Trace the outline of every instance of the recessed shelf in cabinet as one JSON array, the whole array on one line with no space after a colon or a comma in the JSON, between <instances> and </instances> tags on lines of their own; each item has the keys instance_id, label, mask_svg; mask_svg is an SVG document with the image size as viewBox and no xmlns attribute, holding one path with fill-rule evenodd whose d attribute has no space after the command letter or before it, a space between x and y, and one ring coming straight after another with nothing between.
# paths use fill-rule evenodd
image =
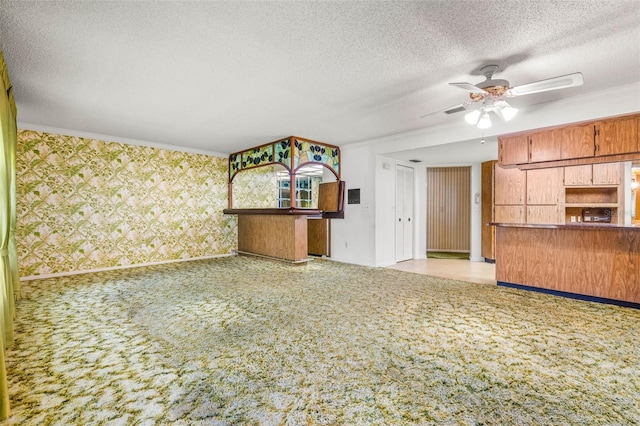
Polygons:
<instances>
[{"instance_id":1,"label":"recessed shelf in cabinet","mask_svg":"<svg viewBox=\"0 0 640 426\"><path fill-rule=\"evenodd\" d=\"M582 205L577 207L571 206L567 206L565 210L565 223L573 222L572 219L577 220L581 220L584 207L585 208L591 208L596 207L609 208L611 211L611 221L610 223L614 224L618 223L618 212L617 205L612 207L599 205L597 206L588 205L590 206Z\"/></svg>"},{"instance_id":2,"label":"recessed shelf in cabinet","mask_svg":"<svg viewBox=\"0 0 640 426\"><path fill-rule=\"evenodd\" d=\"M607 187L603 186L595 187L594 185L589 187L575 187L565 188L565 206L581 206L594 207L598 206L603 207L617 207L618 199L618 187L616 186Z\"/></svg>"}]
</instances>

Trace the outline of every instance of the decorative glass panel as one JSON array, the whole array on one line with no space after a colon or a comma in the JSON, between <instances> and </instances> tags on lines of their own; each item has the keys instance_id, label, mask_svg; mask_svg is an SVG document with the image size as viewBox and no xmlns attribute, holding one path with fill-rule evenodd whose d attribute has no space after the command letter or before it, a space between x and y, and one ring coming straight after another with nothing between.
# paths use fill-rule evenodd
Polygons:
<instances>
[{"instance_id":1,"label":"decorative glass panel","mask_svg":"<svg viewBox=\"0 0 640 426\"><path fill-rule=\"evenodd\" d=\"M240 171L241 167L241 155L239 154L231 154L229 157L229 180L232 181L235 175L236 174Z\"/></svg>"},{"instance_id":2,"label":"decorative glass panel","mask_svg":"<svg viewBox=\"0 0 640 426\"><path fill-rule=\"evenodd\" d=\"M322 144L299 139L295 139L294 162L294 169L305 163L314 162L325 164L339 175L339 149L336 147L332 147Z\"/></svg>"},{"instance_id":3,"label":"decorative glass panel","mask_svg":"<svg viewBox=\"0 0 640 426\"><path fill-rule=\"evenodd\" d=\"M230 199L235 209L239 203L247 208L258 208L254 207L246 207L259 199L250 191L246 191L247 186L244 181L252 178L259 182L264 182L263 172L249 173L237 183L235 177L239 172L264 166L273 165L281 169L277 174L275 189L276 203L278 207L301 207L306 208L317 205L318 183L339 179L339 148L331 145L300 139L291 136L286 138L229 155L229 181L234 183L230 189ZM274 205L271 201L260 199L258 205ZM293 188L289 188L291 179L299 181ZM306 179L307 184L301 182ZM315 177L310 180L309 176ZM330 169L332 173L324 168ZM295 175L292 174L295 169Z\"/></svg>"},{"instance_id":4,"label":"decorative glass panel","mask_svg":"<svg viewBox=\"0 0 640 426\"><path fill-rule=\"evenodd\" d=\"M246 151L242 152L242 167L243 169L255 167L272 163L273 161L273 145L269 144L251 149Z\"/></svg>"},{"instance_id":5,"label":"decorative glass panel","mask_svg":"<svg viewBox=\"0 0 640 426\"><path fill-rule=\"evenodd\" d=\"M274 162L278 162L284 164L289 168L291 163L291 139L286 139L281 141L275 142L275 157Z\"/></svg>"}]
</instances>

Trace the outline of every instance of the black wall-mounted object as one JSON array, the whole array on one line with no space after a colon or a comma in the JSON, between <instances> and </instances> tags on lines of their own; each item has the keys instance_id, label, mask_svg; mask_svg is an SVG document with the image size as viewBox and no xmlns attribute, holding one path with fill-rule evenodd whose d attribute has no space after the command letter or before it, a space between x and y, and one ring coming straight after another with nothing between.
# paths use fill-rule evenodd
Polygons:
<instances>
[{"instance_id":1,"label":"black wall-mounted object","mask_svg":"<svg viewBox=\"0 0 640 426\"><path fill-rule=\"evenodd\" d=\"M357 189L348 189L348 204L360 204L360 190L359 188Z\"/></svg>"}]
</instances>

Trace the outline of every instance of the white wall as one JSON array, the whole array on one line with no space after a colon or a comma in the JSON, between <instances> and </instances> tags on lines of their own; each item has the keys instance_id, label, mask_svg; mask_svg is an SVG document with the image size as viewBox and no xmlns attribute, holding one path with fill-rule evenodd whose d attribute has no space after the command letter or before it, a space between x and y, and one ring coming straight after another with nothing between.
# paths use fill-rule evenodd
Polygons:
<instances>
[{"instance_id":1,"label":"white wall","mask_svg":"<svg viewBox=\"0 0 640 426\"><path fill-rule=\"evenodd\" d=\"M395 216L391 214L395 201L395 165L397 161L389 157L392 153L424 147L469 140L477 137L477 129L464 123L434 127L341 147L342 161L342 178L346 183L346 188L361 188L361 205L345 205L345 219L332 221L332 258L339 261L372 266L386 266L395 262L394 243ZM518 120L507 123L498 122L485 133L485 137L606 117L631 113L640 111L640 82L623 87L541 105L521 109ZM419 258L426 249L426 235L423 227L426 221L425 165L415 167L417 199L416 224L417 243L414 247L415 256ZM472 233L471 256L475 261L480 259L480 211L475 210L476 205L472 204ZM475 162L472 166L472 195L481 190L480 164ZM393 166L390 170L382 167L385 161ZM455 161L455 152L452 152L452 166Z\"/></svg>"},{"instance_id":2,"label":"white wall","mask_svg":"<svg viewBox=\"0 0 640 426\"><path fill-rule=\"evenodd\" d=\"M351 148L347 146L341 149L341 178L345 183L345 203L344 207L345 219L333 219L331 225L331 255L332 259L344 262L371 266L375 266L375 207L374 198L375 185L375 157L369 147L363 146ZM348 189L360 189L360 204L348 204L347 199Z\"/></svg>"}]
</instances>

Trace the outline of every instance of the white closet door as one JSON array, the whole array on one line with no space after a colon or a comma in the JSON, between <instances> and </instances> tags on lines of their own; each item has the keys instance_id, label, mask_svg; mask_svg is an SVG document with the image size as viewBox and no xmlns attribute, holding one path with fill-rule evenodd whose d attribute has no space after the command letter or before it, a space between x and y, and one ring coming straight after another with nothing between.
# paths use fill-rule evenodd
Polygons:
<instances>
[{"instance_id":1,"label":"white closet door","mask_svg":"<svg viewBox=\"0 0 640 426\"><path fill-rule=\"evenodd\" d=\"M404 166L398 165L396 168L396 230L395 234L396 252L396 262L413 259L413 228L414 220L413 216L414 204L414 169Z\"/></svg>"}]
</instances>

